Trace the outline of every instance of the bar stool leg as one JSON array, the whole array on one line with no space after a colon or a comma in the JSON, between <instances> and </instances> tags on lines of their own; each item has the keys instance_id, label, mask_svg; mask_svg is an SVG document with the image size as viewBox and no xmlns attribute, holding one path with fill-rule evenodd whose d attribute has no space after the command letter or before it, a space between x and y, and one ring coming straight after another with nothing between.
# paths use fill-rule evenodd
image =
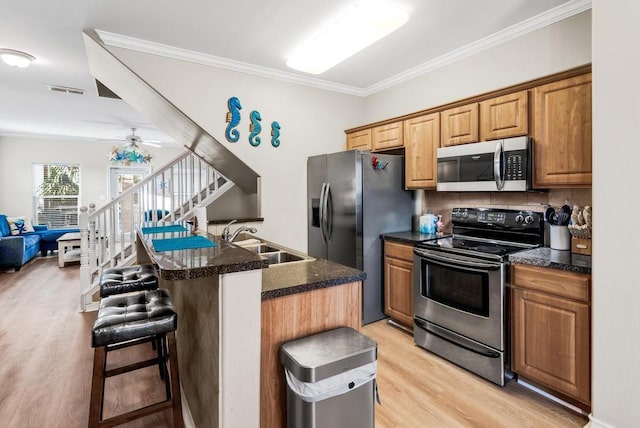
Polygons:
<instances>
[{"instance_id":1,"label":"bar stool leg","mask_svg":"<svg viewBox=\"0 0 640 428\"><path fill-rule=\"evenodd\" d=\"M94 349L94 358L92 379L90 408L89 415L89 428L97 428L102 417L104 394L104 374L106 366L106 347L98 347Z\"/></svg>"},{"instance_id":2,"label":"bar stool leg","mask_svg":"<svg viewBox=\"0 0 640 428\"><path fill-rule=\"evenodd\" d=\"M168 342L168 350L171 387L172 403L173 411L174 427L179 428L184 428L184 423L182 413L179 376L176 341L174 332L169 332L166 337Z\"/></svg>"}]
</instances>

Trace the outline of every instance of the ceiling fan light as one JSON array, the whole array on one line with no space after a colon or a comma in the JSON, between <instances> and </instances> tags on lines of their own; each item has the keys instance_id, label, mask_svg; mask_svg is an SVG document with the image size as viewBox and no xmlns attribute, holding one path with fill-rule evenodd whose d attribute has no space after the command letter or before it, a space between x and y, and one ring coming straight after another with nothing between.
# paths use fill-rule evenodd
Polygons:
<instances>
[{"instance_id":1,"label":"ceiling fan light","mask_svg":"<svg viewBox=\"0 0 640 428\"><path fill-rule=\"evenodd\" d=\"M7 64L14 67L23 68L27 67L32 62L35 60L35 57L27 53L20 51L10 49L6 49L2 48L4 49L0 49L0 58Z\"/></svg>"},{"instance_id":2,"label":"ceiling fan light","mask_svg":"<svg viewBox=\"0 0 640 428\"><path fill-rule=\"evenodd\" d=\"M360 51L404 25L409 19L408 13L389 4L371 2L350 9L336 21L299 47L287 61L287 66L296 70L314 74L320 74Z\"/></svg>"}]
</instances>

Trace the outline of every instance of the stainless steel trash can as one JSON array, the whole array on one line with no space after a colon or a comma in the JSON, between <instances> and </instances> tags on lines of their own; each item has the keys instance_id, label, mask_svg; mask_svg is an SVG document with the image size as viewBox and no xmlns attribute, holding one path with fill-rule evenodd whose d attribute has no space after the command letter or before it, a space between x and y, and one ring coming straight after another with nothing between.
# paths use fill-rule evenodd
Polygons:
<instances>
[{"instance_id":1,"label":"stainless steel trash can","mask_svg":"<svg viewBox=\"0 0 640 428\"><path fill-rule=\"evenodd\" d=\"M289 342L281 345L280 360L284 366L287 383L287 428L374 428L374 396L377 392L375 383L376 371L377 345L375 341L349 327L342 327Z\"/></svg>"}]
</instances>

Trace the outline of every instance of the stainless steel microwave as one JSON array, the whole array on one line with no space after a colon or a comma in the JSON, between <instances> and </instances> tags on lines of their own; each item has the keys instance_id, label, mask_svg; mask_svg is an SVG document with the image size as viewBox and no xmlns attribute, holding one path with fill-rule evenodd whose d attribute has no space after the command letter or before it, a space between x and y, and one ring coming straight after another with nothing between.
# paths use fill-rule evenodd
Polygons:
<instances>
[{"instance_id":1,"label":"stainless steel microwave","mask_svg":"<svg viewBox=\"0 0 640 428\"><path fill-rule=\"evenodd\" d=\"M531 189L531 138L526 136L439 148L437 150L437 191L526 191Z\"/></svg>"}]
</instances>

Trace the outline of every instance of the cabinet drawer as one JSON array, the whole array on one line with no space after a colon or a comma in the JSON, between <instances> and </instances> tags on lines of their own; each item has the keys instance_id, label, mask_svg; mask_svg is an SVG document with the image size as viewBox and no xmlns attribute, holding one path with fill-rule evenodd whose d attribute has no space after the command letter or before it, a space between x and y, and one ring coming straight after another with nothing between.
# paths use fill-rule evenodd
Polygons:
<instances>
[{"instance_id":1,"label":"cabinet drawer","mask_svg":"<svg viewBox=\"0 0 640 428\"><path fill-rule=\"evenodd\" d=\"M583 274L558 270L554 269L518 264L513 264L511 272L511 282L512 286L538 291L589 303L590 299L590 276Z\"/></svg>"},{"instance_id":2,"label":"cabinet drawer","mask_svg":"<svg viewBox=\"0 0 640 428\"><path fill-rule=\"evenodd\" d=\"M384 257L390 257L411 262L413 261L413 245L395 243L391 242L385 242L384 247Z\"/></svg>"}]
</instances>

